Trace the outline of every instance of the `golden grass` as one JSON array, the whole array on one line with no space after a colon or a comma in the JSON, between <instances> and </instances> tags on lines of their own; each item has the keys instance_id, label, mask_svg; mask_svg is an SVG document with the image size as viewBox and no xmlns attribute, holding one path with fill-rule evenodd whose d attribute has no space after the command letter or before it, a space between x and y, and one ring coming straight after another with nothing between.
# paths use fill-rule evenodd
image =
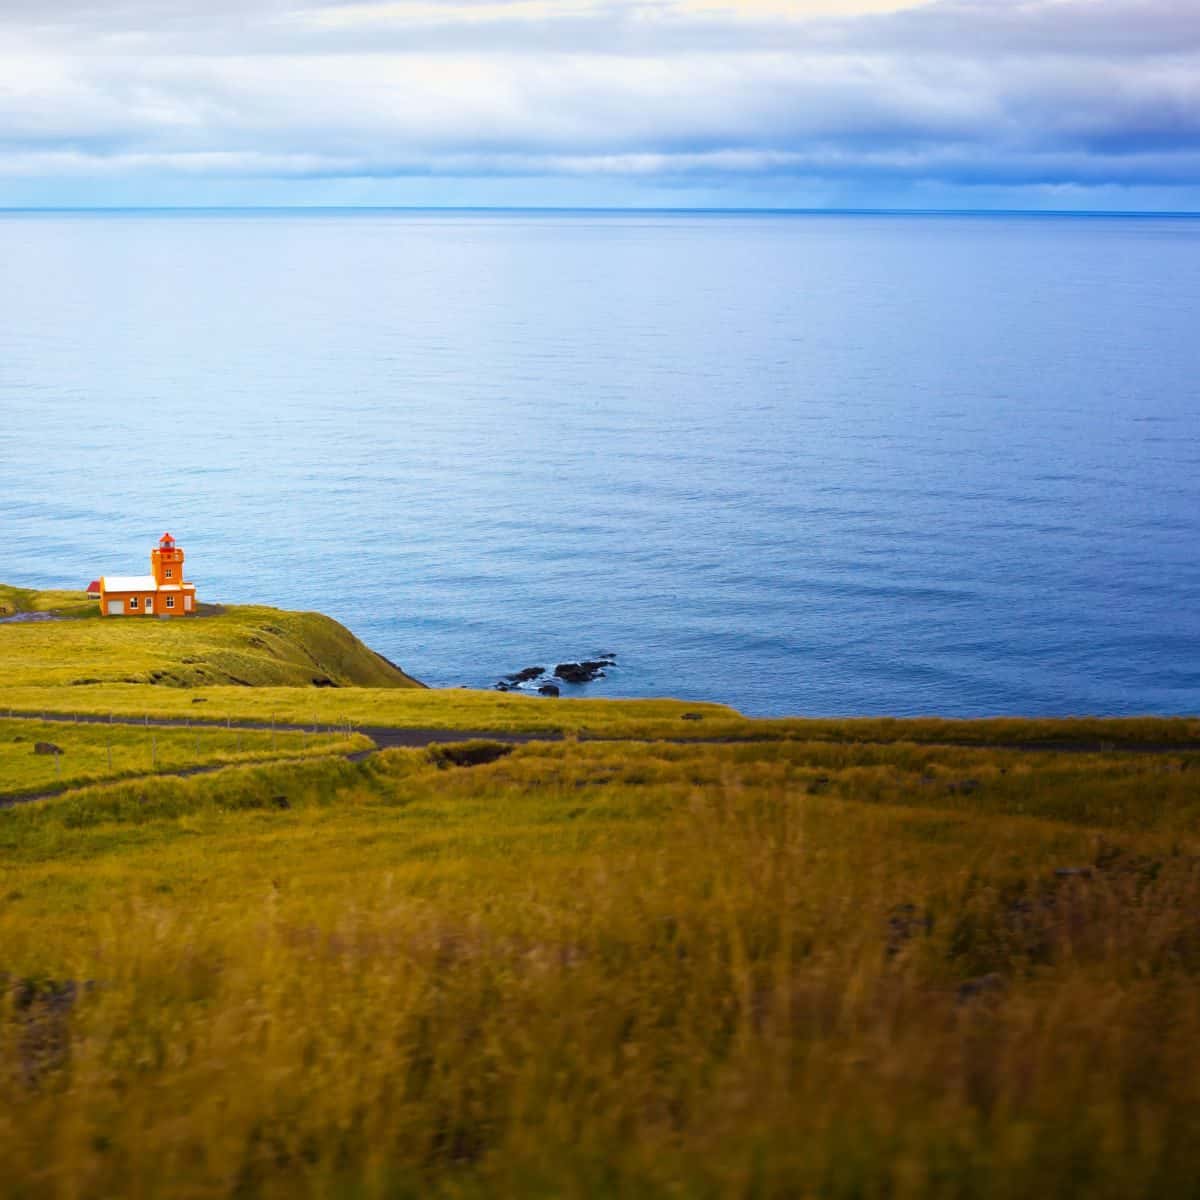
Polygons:
<instances>
[{"instance_id":1,"label":"golden grass","mask_svg":"<svg viewBox=\"0 0 1200 1200\"><path fill-rule=\"evenodd\" d=\"M372 743L362 735L246 731L220 728L154 728L115 724L82 724L0 719L0 797L68 785L77 786L109 779L223 763L314 754L351 753L372 748ZM49 743L61 749L60 755L34 753L37 743Z\"/></svg>"},{"instance_id":2,"label":"golden grass","mask_svg":"<svg viewBox=\"0 0 1200 1200\"><path fill-rule=\"evenodd\" d=\"M0 968L10 973L8 1013L0 1022L0 1193L25 1197L294 1197L541 1196L925 1198L1083 1195L1111 1200L1192 1196L1200 1186L1200 770L1191 753L1093 756L925 745L795 743L724 746L532 744L478 767L453 767L444 755L392 751L357 765L335 760L243 767L178 782L118 784L0 813Z\"/></svg>"},{"instance_id":3,"label":"golden grass","mask_svg":"<svg viewBox=\"0 0 1200 1200\"><path fill-rule=\"evenodd\" d=\"M0 791L107 780L0 812L0 1195L32 1199L122 1198L681 1197L1010 1200L1036 1195L1128 1200L1200 1195L1200 720L750 720L724 706L665 701L548 700L487 692L421 690L325 617L237 608L224 616L177 622L76 620L0 626ZM393 751L349 762L363 738L225 729L230 719L336 726L424 727L565 734L563 742ZM6 711L209 720L192 729L8 720ZM76 597L0 588L5 608L87 612ZM116 779L145 769L217 764L238 761L211 774ZM33 755L35 739L63 746L61 759Z\"/></svg>"},{"instance_id":4,"label":"golden grass","mask_svg":"<svg viewBox=\"0 0 1200 1200\"><path fill-rule=\"evenodd\" d=\"M752 727L747 721L725 706L666 700L557 700L464 689L386 689L352 688L325 689L209 687L185 690L132 685L111 684L66 688L0 686L0 714L71 712L124 716L227 718L304 724L313 723L468 729L492 731L567 732L647 736L705 736ZM687 712L705 714L703 722L681 720Z\"/></svg>"},{"instance_id":5,"label":"golden grass","mask_svg":"<svg viewBox=\"0 0 1200 1200\"><path fill-rule=\"evenodd\" d=\"M76 617L98 615L96 602L88 599L86 593L62 590L40 591L33 589L26 589L0 584L0 618L21 613L40 612L57 612Z\"/></svg>"},{"instance_id":6,"label":"golden grass","mask_svg":"<svg viewBox=\"0 0 1200 1200\"><path fill-rule=\"evenodd\" d=\"M948 720L933 718L901 719L758 719L745 717L726 705L674 700L553 699L468 689L384 689L352 687L328 689L209 687L188 690L128 684L110 684L65 688L0 685L0 713L85 713L124 716L230 718L304 724L312 723L519 732L558 732L585 736L659 739L822 740L848 744L908 742L995 745L1200 745L1200 719L1179 717Z\"/></svg>"}]
</instances>

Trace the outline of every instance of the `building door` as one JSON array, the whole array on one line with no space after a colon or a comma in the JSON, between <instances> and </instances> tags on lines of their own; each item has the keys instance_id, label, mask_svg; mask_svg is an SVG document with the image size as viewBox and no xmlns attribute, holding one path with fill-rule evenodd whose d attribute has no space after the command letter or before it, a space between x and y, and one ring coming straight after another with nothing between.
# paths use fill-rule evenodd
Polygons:
<instances>
[{"instance_id":1,"label":"building door","mask_svg":"<svg viewBox=\"0 0 1200 1200\"><path fill-rule=\"evenodd\" d=\"M190 595L185 595L184 600L184 609L188 612L192 611L193 605L193 597Z\"/></svg>"},{"instance_id":2,"label":"building door","mask_svg":"<svg viewBox=\"0 0 1200 1200\"><path fill-rule=\"evenodd\" d=\"M107 611L108 615L124 615L125 609L125 604L123 600L109 600L107 603Z\"/></svg>"},{"instance_id":3,"label":"building door","mask_svg":"<svg viewBox=\"0 0 1200 1200\"><path fill-rule=\"evenodd\" d=\"M147 615L153 614L154 608L154 597L148 596L145 601L145 606L144 610Z\"/></svg>"}]
</instances>

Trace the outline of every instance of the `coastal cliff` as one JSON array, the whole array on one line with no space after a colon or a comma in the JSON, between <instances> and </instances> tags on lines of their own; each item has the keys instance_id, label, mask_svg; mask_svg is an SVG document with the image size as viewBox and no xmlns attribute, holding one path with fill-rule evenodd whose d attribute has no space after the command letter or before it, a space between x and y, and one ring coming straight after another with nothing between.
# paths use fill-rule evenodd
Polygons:
<instances>
[{"instance_id":1,"label":"coastal cliff","mask_svg":"<svg viewBox=\"0 0 1200 1200\"><path fill-rule=\"evenodd\" d=\"M0 681L9 686L53 686L107 683L148 683L179 687L223 685L306 687L424 688L423 684L368 647L343 626L321 613L288 611L262 606L203 606L197 616L174 622L140 618L100 620L96 605L80 592L34 592L0 585Z\"/></svg>"}]
</instances>

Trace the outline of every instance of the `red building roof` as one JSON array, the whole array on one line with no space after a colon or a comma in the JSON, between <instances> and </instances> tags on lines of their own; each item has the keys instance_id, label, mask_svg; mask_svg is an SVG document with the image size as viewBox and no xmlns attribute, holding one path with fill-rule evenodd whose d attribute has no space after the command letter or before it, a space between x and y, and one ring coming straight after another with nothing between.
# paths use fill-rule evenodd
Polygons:
<instances>
[{"instance_id":1,"label":"red building roof","mask_svg":"<svg viewBox=\"0 0 1200 1200\"><path fill-rule=\"evenodd\" d=\"M99 580L94 580L89 583L87 590L88 594L99 593L101 589L100 582Z\"/></svg>"}]
</instances>

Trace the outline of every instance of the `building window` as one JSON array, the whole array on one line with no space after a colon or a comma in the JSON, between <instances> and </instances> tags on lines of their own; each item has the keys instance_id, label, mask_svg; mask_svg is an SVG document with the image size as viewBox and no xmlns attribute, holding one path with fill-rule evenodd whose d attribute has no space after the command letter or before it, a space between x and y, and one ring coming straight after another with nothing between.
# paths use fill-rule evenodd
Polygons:
<instances>
[{"instance_id":1,"label":"building window","mask_svg":"<svg viewBox=\"0 0 1200 1200\"><path fill-rule=\"evenodd\" d=\"M167 567L165 570L165 578L169 579L173 578L173 568Z\"/></svg>"},{"instance_id":2,"label":"building window","mask_svg":"<svg viewBox=\"0 0 1200 1200\"><path fill-rule=\"evenodd\" d=\"M175 606L175 601L173 596L168 596L166 599L166 609L173 609Z\"/></svg>"},{"instance_id":3,"label":"building window","mask_svg":"<svg viewBox=\"0 0 1200 1200\"><path fill-rule=\"evenodd\" d=\"M129 603L130 609L137 609L139 606L139 598L135 596L130 598Z\"/></svg>"}]
</instances>

